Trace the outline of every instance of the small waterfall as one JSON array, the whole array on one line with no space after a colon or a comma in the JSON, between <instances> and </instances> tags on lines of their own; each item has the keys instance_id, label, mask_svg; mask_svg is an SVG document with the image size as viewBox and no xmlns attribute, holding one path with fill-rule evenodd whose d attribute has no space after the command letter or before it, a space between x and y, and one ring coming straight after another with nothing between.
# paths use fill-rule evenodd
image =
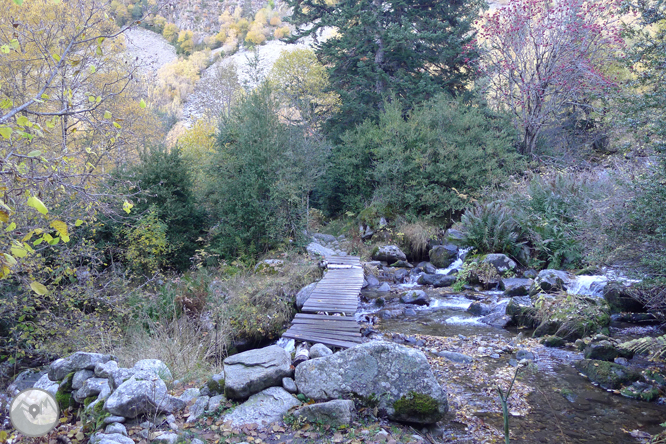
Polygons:
<instances>
[{"instance_id":1,"label":"small waterfall","mask_svg":"<svg viewBox=\"0 0 666 444\"><path fill-rule=\"evenodd\" d=\"M576 276L567 287L567 292L571 294L575 294L587 296L599 297L603 297L603 291L608 281L608 277L601 275L594 276Z\"/></svg>"},{"instance_id":2,"label":"small waterfall","mask_svg":"<svg viewBox=\"0 0 666 444\"><path fill-rule=\"evenodd\" d=\"M462 248L458 250L458 255L456 260L448 267L444 269L437 269L435 274L440 274L447 275L451 273L452 271L461 269L464 261L467 254L472 248L471 246L467 248Z\"/></svg>"},{"instance_id":3,"label":"small waterfall","mask_svg":"<svg viewBox=\"0 0 666 444\"><path fill-rule=\"evenodd\" d=\"M290 355L294 350L295 352L295 340L282 337L277 341L277 343L275 344L285 349Z\"/></svg>"}]
</instances>

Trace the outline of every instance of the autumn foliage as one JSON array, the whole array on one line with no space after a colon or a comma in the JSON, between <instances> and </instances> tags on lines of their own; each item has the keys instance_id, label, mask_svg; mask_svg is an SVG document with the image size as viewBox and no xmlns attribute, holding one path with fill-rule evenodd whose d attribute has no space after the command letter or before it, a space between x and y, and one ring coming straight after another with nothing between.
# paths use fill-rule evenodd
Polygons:
<instances>
[{"instance_id":1,"label":"autumn foliage","mask_svg":"<svg viewBox=\"0 0 666 444\"><path fill-rule=\"evenodd\" d=\"M591 97L598 96L610 88L617 87L614 79L607 75L607 69L624 46L619 25L620 0L603 1L557 0L548 3L541 0L511 0L508 5L488 14L480 27L479 40L485 51L479 64L472 60L468 61L489 78L490 95L496 107L510 111L515 116L517 124L523 132L523 152L530 155L533 151L539 134L565 106L586 106Z\"/></svg>"}]
</instances>

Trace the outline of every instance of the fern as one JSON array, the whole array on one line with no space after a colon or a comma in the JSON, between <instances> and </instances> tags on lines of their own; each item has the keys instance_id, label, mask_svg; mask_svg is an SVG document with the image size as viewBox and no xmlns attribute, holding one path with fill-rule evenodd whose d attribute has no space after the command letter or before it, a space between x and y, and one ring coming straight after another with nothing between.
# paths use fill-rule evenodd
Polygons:
<instances>
[{"instance_id":1,"label":"fern","mask_svg":"<svg viewBox=\"0 0 666 444\"><path fill-rule=\"evenodd\" d=\"M519 239L521 235L521 229L514 219L510 216L508 210L499 203L494 202L486 204L478 204L464 213L460 223L464 243L477 249L479 253L503 253L513 256L517 256L523 244Z\"/></svg>"},{"instance_id":2,"label":"fern","mask_svg":"<svg viewBox=\"0 0 666 444\"><path fill-rule=\"evenodd\" d=\"M666 358L666 334L658 337L645 337L622 343L619 347L638 354L647 354L649 360L656 361L664 361Z\"/></svg>"}]
</instances>

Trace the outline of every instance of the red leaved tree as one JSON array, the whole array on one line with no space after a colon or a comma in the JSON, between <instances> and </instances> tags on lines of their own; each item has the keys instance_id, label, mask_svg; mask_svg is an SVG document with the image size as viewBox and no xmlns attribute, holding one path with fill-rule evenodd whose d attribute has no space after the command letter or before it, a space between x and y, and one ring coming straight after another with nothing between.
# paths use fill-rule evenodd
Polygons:
<instances>
[{"instance_id":1,"label":"red leaved tree","mask_svg":"<svg viewBox=\"0 0 666 444\"><path fill-rule=\"evenodd\" d=\"M478 67L490 80L490 98L498 108L507 110L514 114L524 135L523 154L532 154L539 134L564 107L576 105L585 106L591 96L599 95L616 84L604 72L624 45L619 26L619 14L620 0L552 0L511 0L508 5L487 14L480 28L479 41L485 50Z\"/></svg>"}]
</instances>

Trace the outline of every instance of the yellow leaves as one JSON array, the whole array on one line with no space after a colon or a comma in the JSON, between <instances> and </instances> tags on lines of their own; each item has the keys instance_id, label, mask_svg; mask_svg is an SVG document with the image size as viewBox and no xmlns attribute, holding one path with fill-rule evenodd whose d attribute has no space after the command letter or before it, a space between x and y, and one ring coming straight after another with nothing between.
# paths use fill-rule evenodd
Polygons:
<instances>
[{"instance_id":1,"label":"yellow leaves","mask_svg":"<svg viewBox=\"0 0 666 444\"><path fill-rule=\"evenodd\" d=\"M0 210L0 221L5 223L9 222L9 215L6 211L2 210Z\"/></svg>"},{"instance_id":2,"label":"yellow leaves","mask_svg":"<svg viewBox=\"0 0 666 444\"><path fill-rule=\"evenodd\" d=\"M48 210L41 200L36 197L32 196L27 200L27 205L34 208L39 212L44 215L48 214Z\"/></svg>"},{"instance_id":3,"label":"yellow leaves","mask_svg":"<svg viewBox=\"0 0 666 444\"><path fill-rule=\"evenodd\" d=\"M54 220L56 221L51 222L50 226L56 230L59 234L61 238L64 242L68 242L69 241L68 230L66 223L63 222L58 220Z\"/></svg>"},{"instance_id":4,"label":"yellow leaves","mask_svg":"<svg viewBox=\"0 0 666 444\"><path fill-rule=\"evenodd\" d=\"M105 111L104 115L104 119L110 119L108 120L112 119L112 113L108 111Z\"/></svg>"},{"instance_id":5,"label":"yellow leaves","mask_svg":"<svg viewBox=\"0 0 666 444\"><path fill-rule=\"evenodd\" d=\"M78 218L75 222L75 226L78 227L82 225L83 223L83 221L79 219Z\"/></svg>"},{"instance_id":6,"label":"yellow leaves","mask_svg":"<svg viewBox=\"0 0 666 444\"><path fill-rule=\"evenodd\" d=\"M146 103L143 98L141 99L139 104L140 108L145 109L146 107Z\"/></svg>"},{"instance_id":7,"label":"yellow leaves","mask_svg":"<svg viewBox=\"0 0 666 444\"><path fill-rule=\"evenodd\" d=\"M14 257L19 258L23 258L27 256L28 252L20 242L14 241L13 245L11 248L11 253Z\"/></svg>"},{"instance_id":8,"label":"yellow leaves","mask_svg":"<svg viewBox=\"0 0 666 444\"><path fill-rule=\"evenodd\" d=\"M12 128L8 127L0 127L0 135L4 138L9 140L13 131Z\"/></svg>"},{"instance_id":9,"label":"yellow leaves","mask_svg":"<svg viewBox=\"0 0 666 444\"><path fill-rule=\"evenodd\" d=\"M128 201L126 199L123 204L123 210L128 214L130 214L131 210L132 209L134 205Z\"/></svg>"},{"instance_id":10,"label":"yellow leaves","mask_svg":"<svg viewBox=\"0 0 666 444\"><path fill-rule=\"evenodd\" d=\"M36 293L41 296L45 295L49 293L47 287L40 283L35 281L30 284L31 289Z\"/></svg>"}]
</instances>

